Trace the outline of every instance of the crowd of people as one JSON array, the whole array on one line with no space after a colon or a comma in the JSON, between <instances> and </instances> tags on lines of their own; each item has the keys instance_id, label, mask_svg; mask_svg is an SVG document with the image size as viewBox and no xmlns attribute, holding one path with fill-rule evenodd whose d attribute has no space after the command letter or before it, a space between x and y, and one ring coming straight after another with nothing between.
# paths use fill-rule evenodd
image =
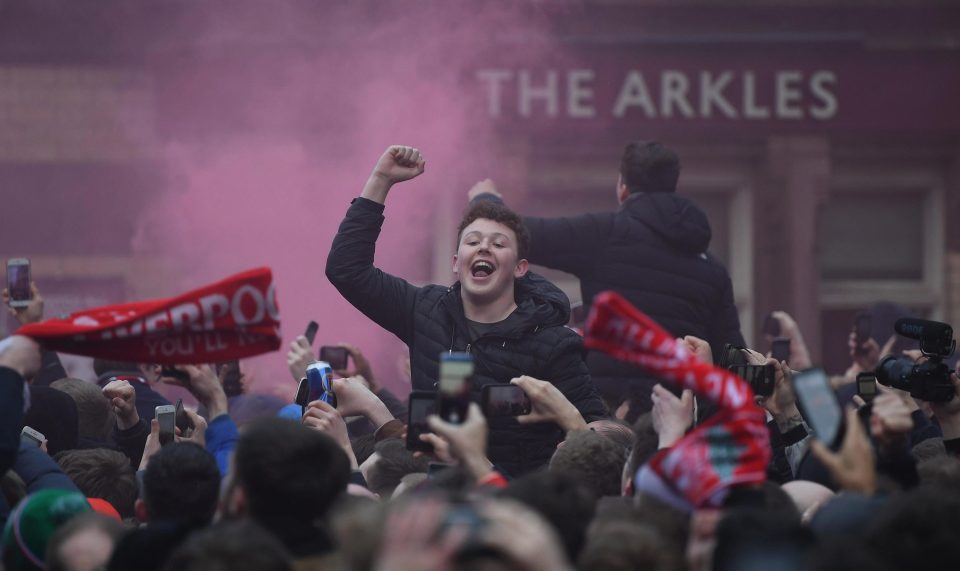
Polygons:
<instances>
[{"instance_id":1,"label":"crowd of people","mask_svg":"<svg viewBox=\"0 0 960 571\"><path fill-rule=\"evenodd\" d=\"M388 196L395 185L424 174L427 163L415 147L391 147L381 156L361 194L350 206L327 257L327 277L352 305L408 345L412 395L437 394L444 355L468 355L473 366L463 418L429 414L422 433L407 437L415 401L393 393L359 347L345 344L349 366L336 370L330 388L335 397L294 404L249 393L237 364L180 365L94 360L96 379L69 378L56 353L17 333L0 341L0 514L3 568L10 570L470 570L920 570L960 569L960 380L955 369L942 368L948 398L925 402L906 384L858 386L887 353L919 365L939 358L894 334L894 322L910 311L887 303L873 306L870 334L851 330L848 344L851 366L830 377L830 397L843 411L837 438L826 438L818 409L799 401L793 384L813 363L797 321L781 310L769 316L789 353L768 355L771 336L745 347L726 269L709 255L710 225L697 205L676 192L680 164L674 152L654 142L629 144L620 165L616 212L561 219L524 218L509 209L491 180L471 189L453 260L454 285L417 286L377 268L373 261ZM565 270L580 277L589 320L576 324L566 294L529 268L530 261ZM200 406L185 409L171 441L164 438L158 409L173 404L162 395L170 384L188 390ZM507 385L520 389L529 405L517 414L484 414L484 387ZM286 363L295 382L319 359L309 338L301 336L289 346ZM9 309L20 324L43 320L43 297L35 284L30 302ZM768 387L732 373L729 365L751 365L769 372Z\"/></svg>"}]
</instances>

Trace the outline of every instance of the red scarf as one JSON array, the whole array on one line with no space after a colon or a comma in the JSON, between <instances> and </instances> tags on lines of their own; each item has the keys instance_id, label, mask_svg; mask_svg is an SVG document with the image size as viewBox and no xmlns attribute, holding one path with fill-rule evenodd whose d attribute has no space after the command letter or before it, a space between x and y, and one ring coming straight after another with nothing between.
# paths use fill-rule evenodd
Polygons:
<instances>
[{"instance_id":1,"label":"red scarf","mask_svg":"<svg viewBox=\"0 0 960 571\"><path fill-rule=\"evenodd\" d=\"M706 423L689 433L672 447L658 452L649 462L649 466L669 488L686 499L694 508L717 504L732 486L763 483L766 479L766 470L771 454L764 413L753 401L753 394L748 384L730 372L702 362L651 319L614 292L603 292L595 297L587 325L586 346L642 367L659 378L672 381L717 404L722 409Z\"/></svg>"},{"instance_id":2,"label":"red scarf","mask_svg":"<svg viewBox=\"0 0 960 571\"><path fill-rule=\"evenodd\" d=\"M259 268L235 275L218 282L173 298L106 306L77 312L68 316L21 327L16 333L32 337L48 350L122 361L173 364L222 362L277 350L281 345L279 313L272 274L269 268Z\"/></svg>"}]
</instances>

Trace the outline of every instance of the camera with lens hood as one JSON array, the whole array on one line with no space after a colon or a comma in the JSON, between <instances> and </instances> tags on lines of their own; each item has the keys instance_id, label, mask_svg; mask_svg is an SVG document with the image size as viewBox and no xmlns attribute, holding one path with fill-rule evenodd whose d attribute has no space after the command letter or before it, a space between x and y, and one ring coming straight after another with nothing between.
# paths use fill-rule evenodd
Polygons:
<instances>
[{"instance_id":1,"label":"camera with lens hood","mask_svg":"<svg viewBox=\"0 0 960 571\"><path fill-rule=\"evenodd\" d=\"M951 370L943 361L954 353L956 345L951 326L945 323L920 319L902 318L895 323L895 331L903 336L920 341L920 349L925 358L920 364L908 358L890 355L881 359L875 371L878 382L884 385L909 392L913 398L930 402L947 402L954 398L955 390L950 378Z\"/></svg>"}]
</instances>

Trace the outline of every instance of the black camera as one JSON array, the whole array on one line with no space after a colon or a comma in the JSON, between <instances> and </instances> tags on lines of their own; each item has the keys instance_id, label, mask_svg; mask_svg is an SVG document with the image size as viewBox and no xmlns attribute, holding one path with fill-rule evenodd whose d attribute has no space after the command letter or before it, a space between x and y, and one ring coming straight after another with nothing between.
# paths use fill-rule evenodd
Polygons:
<instances>
[{"instance_id":1,"label":"black camera","mask_svg":"<svg viewBox=\"0 0 960 571\"><path fill-rule=\"evenodd\" d=\"M903 336L920 341L920 350L927 359L922 363L918 364L906 357L887 356L882 359L875 370L878 382L884 385L909 392L912 397L929 402L947 402L954 398L955 390L950 379L951 369L942 361L953 354L956 346L951 325L939 322L909 318L902 318L895 323L895 331Z\"/></svg>"}]
</instances>

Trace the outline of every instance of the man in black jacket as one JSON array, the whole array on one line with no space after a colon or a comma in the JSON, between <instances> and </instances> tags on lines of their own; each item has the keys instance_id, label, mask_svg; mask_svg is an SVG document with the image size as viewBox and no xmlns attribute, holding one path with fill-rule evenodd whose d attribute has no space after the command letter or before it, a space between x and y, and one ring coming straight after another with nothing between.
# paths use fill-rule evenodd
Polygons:
<instances>
[{"instance_id":1,"label":"man in black jacket","mask_svg":"<svg viewBox=\"0 0 960 571\"><path fill-rule=\"evenodd\" d=\"M583 306L588 312L596 294L606 290L616 291L676 336L692 335L708 341L716 357L725 343L744 344L730 278L724 266L708 253L711 231L707 216L691 200L675 193L680 169L679 160L674 152L655 142L635 142L626 146L621 162L616 194L620 207L617 211L559 218L523 217L531 236L530 262L570 273L580 278ZM641 371L598 352L591 352L587 360L590 373L610 405L617 406L627 395L626 388L629 384L642 409L649 409L652 380L643 380ZM477 184L469 192L470 199L502 200L492 182L488 180Z\"/></svg>"},{"instance_id":2,"label":"man in black jacket","mask_svg":"<svg viewBox=\"0 0 960 571\"><path fill-rule=\"evenodd\" d=\"M578 335L564 326L569 317L569 302L564 293L541 277L527 273L526 249L529 239L519 217L501 205L485 203L473 207L461 222L453 270L460 280L451 287L436 285L416 287L373 266L376 241L382 224L385 199L393 184L414 178L423 172L425 164L418 150L407 147L390 147L380 158L360 197L353 201L333 243L326 267L327 276L347 300L370 318L405 342L410 350L413 389L436 390L441 352L468 351L475 361L473 396L478 401L482 385L507 382L524 374L554 383L589 422L607 414L581 357L582 344ZM562 436L559 427L551 424L521 426L514 418L490 418L489 458L514 476L546 464Z\"/></svg>"}]
</instances>

